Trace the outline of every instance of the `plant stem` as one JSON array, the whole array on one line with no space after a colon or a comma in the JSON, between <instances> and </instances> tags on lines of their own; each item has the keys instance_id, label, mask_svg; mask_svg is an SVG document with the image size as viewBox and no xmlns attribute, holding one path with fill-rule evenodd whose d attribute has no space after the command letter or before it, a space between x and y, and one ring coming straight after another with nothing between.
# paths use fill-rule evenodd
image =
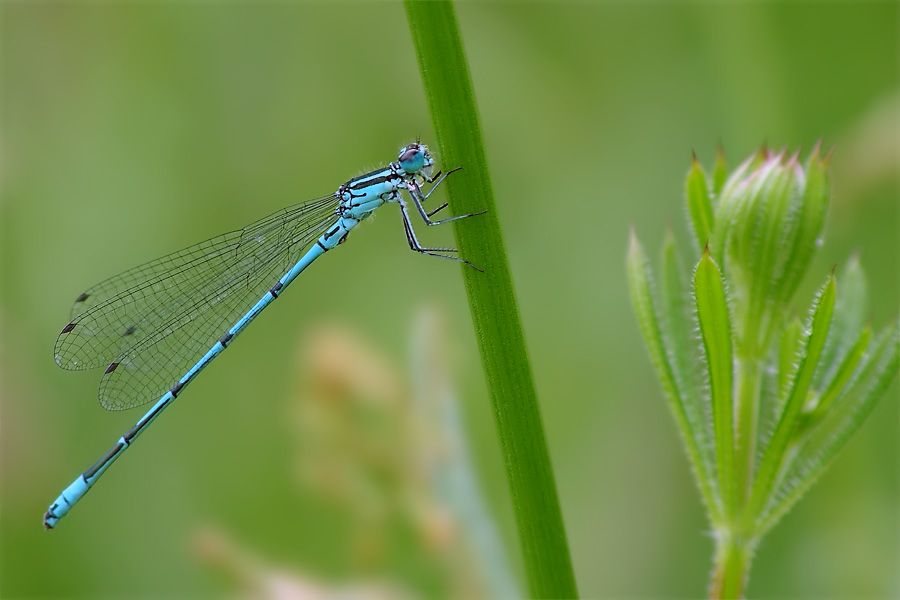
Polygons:
<instances>
[{"instance_id":1,"label":"plant stem","mask_svg":"<svg viewBox=\"0 0 900 600\"><path fill-rule=\"evenodd\" d=\"M718 530L717 535L717 542L714 567L709 590L709 599L714 600L726 599L730 600L743 598L744 591L754 550L757 543L757 539L745 537L727 530Z\"/></svg>"},{"instance_id":2,"label":"plant stem","mask_svg":"<svg viewBox=\"0 0 900 600\"><path fill-rule=\"evenodd\" d=\"M447 179L448 192L455 214L486 212L454 223L460 254L486 270L483 274L463 264L462 270L505 463L531 597L573 598L578 596L557 493L507 259L499 225L499 213L494 202L471 79L452 3L443 1L421 2L406 0L405 5L442 160L446 167L464 166L462 173Z\"/></svg>"},{"instance_id":3,"label":"plant stem","mask_svg":"<svg viewBox=\"0 0 900 600\"><path fill-rule=\"evenodd\" d=\"M735 438L736 442L734 463L736 474L735 478L736 490L734 500L735 504L730 512L731 518L738 518L741 511L746 504L751 483L752 467L756 452L759 406L761 386L761 374L760 361L756 359L739 357L736 361L736 405Z\"/></svg>"}]
</instances>

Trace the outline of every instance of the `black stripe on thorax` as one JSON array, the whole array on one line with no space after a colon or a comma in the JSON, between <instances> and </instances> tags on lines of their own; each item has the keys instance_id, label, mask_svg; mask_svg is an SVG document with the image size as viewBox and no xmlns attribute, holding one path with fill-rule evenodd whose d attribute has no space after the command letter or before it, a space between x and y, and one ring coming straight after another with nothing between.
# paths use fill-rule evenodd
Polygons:
<instances>
[{"instance_id":1,"label":"black stripe on thorax","mask_svg":"<svg viewBox=\"0 0 900 600\"><path fill-rule=\"evenodd\" d=\"M348 181L347 184L349 189L355 190L383 183L395 178L395 174L388 168L384 168L359 176Z\"/></svg>"}]
</instances>

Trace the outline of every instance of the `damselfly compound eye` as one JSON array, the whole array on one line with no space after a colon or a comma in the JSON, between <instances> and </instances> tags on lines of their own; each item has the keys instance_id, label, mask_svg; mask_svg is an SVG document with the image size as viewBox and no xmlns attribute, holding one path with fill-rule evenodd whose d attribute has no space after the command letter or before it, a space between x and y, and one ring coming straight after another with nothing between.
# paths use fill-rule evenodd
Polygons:
<instances>
[{"instance_id":1,"label":"damselfly compound eye","mask_svg":"<svg viewBox=\"0 0 900 600\"><path fill-rule=\"evenodd\" d=\"M399 156L399 163L405 172L410 173L416 173L422 169L426 164L427 148L423 145L417 143L413 143L406 146L401 152Z\"/></svg>"}]
</instances>

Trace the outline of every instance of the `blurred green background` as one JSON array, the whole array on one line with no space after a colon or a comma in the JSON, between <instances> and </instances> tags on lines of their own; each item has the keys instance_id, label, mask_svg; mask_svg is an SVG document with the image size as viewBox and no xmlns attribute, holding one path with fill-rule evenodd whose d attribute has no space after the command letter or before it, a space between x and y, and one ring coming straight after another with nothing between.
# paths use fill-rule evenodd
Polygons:
<instances>
[{"instance_id":1,"label":"blurred green background","mask_svg":"<svg viewBox=\"0 0 900 600\"><path fill-rule=\"evenodd\" d=\"M438 307L447 325L453 377L478 479L514 567L521 571L505 476L457 265L409 253L395 207L386 207L338 251L319 261L179 401L52 534L42 530L40 517L62 488L95 460L143 413L106 413L95 400L100 372L67 373L54 365L51 348L75 297L88 286L123 269L252 221L298 200L329 193L351 176L395 158L398 147L417 137L434 141L402 4L394 3L6 3L2 4L0 371L2 477L0 591L1 597L217 597L242 585L208 567L195 543L198 530L213 526L266 563L322 581L389 580L416 594L453 595L452 586L422 558L414 535L398 527L381 559L362 573L345 548L349 533L344 514L294 477L297 430L289 421L306 373L302 349L321 322L338 323L366 341L405 378L413 316L424 304ZM898 124L900 120L900 8L894 3L467 3L457 9L475 85L498 206L523 318L580 591L586 597L698 597L704 593L713 550L699 498L631 312L623 266L629 225L634 223L649 252L656 254L667 223L684 236L683 180L693 150L709 166L720 141L732 166L759 146L835 145L833 199L824 245L796 299L800 311L832 265L859 251L871 285L872 319L879 327L898 313ZM898 405L896 384L823 479L763 543L750 575L752 597L896 597L900 592ZM452 232L430 230L424 240L451 244Z\"/></svg>"}]
</instances>

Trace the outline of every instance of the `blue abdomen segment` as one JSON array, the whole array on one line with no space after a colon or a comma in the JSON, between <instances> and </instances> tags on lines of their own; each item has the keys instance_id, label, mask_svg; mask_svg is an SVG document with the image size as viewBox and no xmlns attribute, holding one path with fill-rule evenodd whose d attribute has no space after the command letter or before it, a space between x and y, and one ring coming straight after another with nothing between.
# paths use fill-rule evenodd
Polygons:
<instances>
[{"instance_id":1,"label":"blue abdomen segment","mask_svg":"<svg viewBox=\"0 0 900 600\"><path fill-rule=\"evenodd\" d=\"M437 224L471 215L465 215L435 222L429 221L419 201L427 198L430 192L422 194L416 177L432 182L429 176L433 162L425 146L414 142L403 148L397 162L386 167L357 177L340 186L335 195L286 209L239 231L224 235L129 271L102 284L99 289L109 298L115 287L122 286L126 293L135 290L148 294L145 309L151 311L163 322L172 315L171 310L181 308L181 302L170 302L173 291L201 292L187 288L192 278L186 277L177 285L167 287L154 284L185 270L199 260L212 259L225 249L236 254L229 264L248 269L258 264L252 257L281 256L294 252L295 245L307 245L315 234L321 233L300 259L246 312L202 356L105 455L64 490L44 515L45 528L52 529L87 492L111 465L205 367L288 285L318 257L343 242L355 226L385 202L399 202L410 247L421 253L469 262L440 252L456 252L455 249L422 248L416 240L398 191L412 184L417 195L411 198L429 225ZM114 344L88 345L82 338L81 345L66 347L70 356L63 362L59 354L56 361L67 368L82 367L76 354L83 353L89 369L91 361L105 350L122 350ZM111 313L117 306L114 302L104 308L95 302L94 307L109 326L122 325L122 333L116 334L116 339L134 334L137 329L133 322L119 323L122 317ZM204 341L192 338L183 355L192 357L203 348ZM94 291L90 290L76 300L76 307L84 308L84 303ZM73 321L64 328L60 335L71 333L80 322ZM161 378L163 387L176 374L164 371ZM282 234L295 235L284 248L276 245L285 240ZM110 364L105 374L112 373L121 363L118 359ZM203 337L219 335L217 324ZM271 275L266 274L254 283L261 283ZM164 297L154 305L154 294ZM434 182L432 192L446 175ZM117 404L113 407L125 408L133 404ZM166 308L161 314L155 314L158 307ZM318 228L330 221L330 226L323 230ZM334 209L335 198L340 204Z\"/></svg>"},{"instance_id":2,"label":"blue abdomen segment","mask_svg":"<svg viewBox=\"0 0 900 600\"><path fill-rule=\"evenodd\" d=\"M62 517L67 515L72 506L91 488L82 475L66 488L50 506L44 517L44 525L45 529L53 529Z\"/></svg>"},{"instance_id":3,"label":"blue abdomen segment","mask_svg":"<svg viewBox=\"0 0 900 600\"><path fill-rule=\"evenodd\" d=\"M51 505L44 516L44 525L46 529L52 529L86 493L109 467L133 442L137 437L162 411L176 396L177 392L169 391L140 419L134 427L124 434L106 454L65 489Z\"/></svg>"},{"instance_id":4,"label":"blue abdomen segment","mask_svg":"<svg viewBox=\"0 0 900 600\"><path fill-rule=\"evenodd\" d=\"M289 271L191 367L172 389L165 393L154 405L102 458L67 487L50 506L44 516L44 525L46 529L52 529L88 491L106 470L162 412L176 398L183 388L195 378L259 313L279 295L282 290L317 258L341 242L358 221L352 218L340 217L319 239Z\"/></svg>"}]
</instances>

